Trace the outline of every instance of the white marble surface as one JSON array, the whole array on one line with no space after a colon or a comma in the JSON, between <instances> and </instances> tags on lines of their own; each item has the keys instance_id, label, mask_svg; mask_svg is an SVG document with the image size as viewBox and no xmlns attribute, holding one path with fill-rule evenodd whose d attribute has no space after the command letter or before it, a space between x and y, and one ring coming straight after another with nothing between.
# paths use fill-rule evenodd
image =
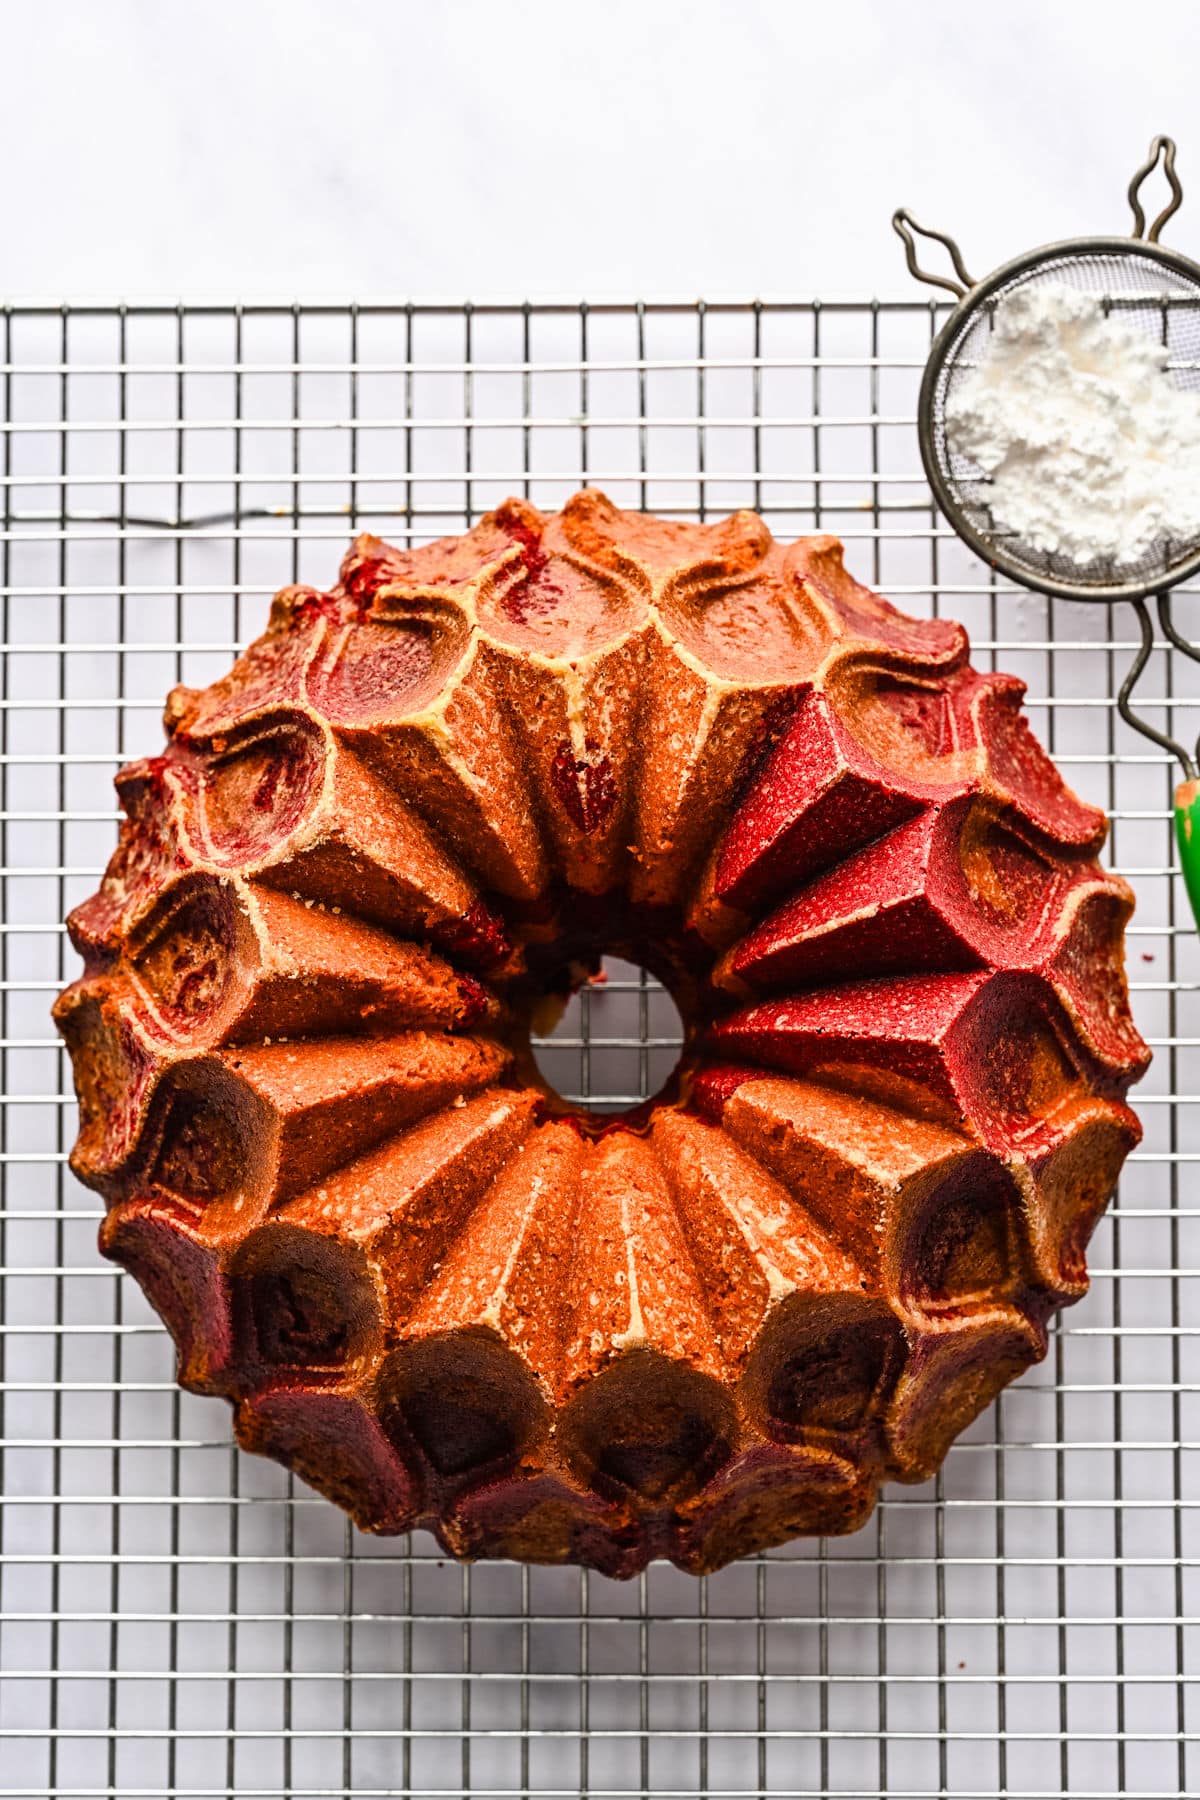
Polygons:
<instances>
[{"instance_id":1,"label":"white marble surface","mask_svg":"<svg viewBox=\"0 0 1200 1800\"><path fill-rule=\"evenodd\" d=\"M898 202L957 233L976 272L1048 236L1124 227L1124 187L1154 131L1174 132L1197 200L1173 234L1180 248L1200 249L1200 119L1194 102L1200 11L1194 0L1011 0L980 6L962 0L694 1L458 0L211 0L189 5L139 0L0 0L4 171L0 290L2 297L323 297L910 292L888 217Z\"/></svg>"}]
</instances>

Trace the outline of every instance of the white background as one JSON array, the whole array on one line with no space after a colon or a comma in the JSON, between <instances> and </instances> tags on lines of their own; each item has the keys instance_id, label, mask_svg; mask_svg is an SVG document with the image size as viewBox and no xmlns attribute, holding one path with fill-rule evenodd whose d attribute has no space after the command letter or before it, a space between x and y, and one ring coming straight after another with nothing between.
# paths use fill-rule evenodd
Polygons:
<instances>
[{"instance_id":1,"label":"white background","mask_svg":"<svg viewBox=\"0 0 1200 1800\"><path fill-rule=\"evenodd\" d=\"M235 0L0 1L1 298L348 297L859 294L911 292L888 221L897 203L958 234L975 273L1047 237L1124 228L1124 186L1155 131L1175 133L1197 199L1171 233L1178 248L1200 250L1200 7L1192 0L956 0L795 0L557 0Z\"/></svg>"}]
</instances>

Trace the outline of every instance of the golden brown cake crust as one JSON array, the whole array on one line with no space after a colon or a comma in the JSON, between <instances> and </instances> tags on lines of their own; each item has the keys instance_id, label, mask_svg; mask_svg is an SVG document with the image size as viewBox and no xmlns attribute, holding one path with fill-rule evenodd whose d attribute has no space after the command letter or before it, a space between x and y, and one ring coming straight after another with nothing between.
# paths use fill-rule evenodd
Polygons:
<instances>
[{"instance_id":1,"label":"golden brown cake crust","mask_svg":"<svg viewBox=\"0 0 1200 1800\"><path fill-rule=\"evenodd\" d=\"M133 1271L176 1337L181 1382L233 1401L240 1442L281 1459L375 1532L429 1525L453 1554L579 1562L625 1576L661 1554L696 1572L802 1533L852 1530L869 1514L881 1479L924 1480L962 1427L1044 1349L1047 1318L1086 1289L1085 1246L1139 1128L1123 1097L1148 1060L1128 1011L1122 952L1130 891L1096 862L1106 820L1071 794L1024 724L1019 681L973 670L959 625L908 618L851 578L831 537L778 545L756 514L700 526L624 512L587 490L553 516L511 499L466 535L407 551L359 537L331 593L292 587L275 597L266 633L210 688L169 695L167 750L117 776L126 822L100 889L68 921L85 969L54 1009L73 1059L81 1122L71 1165L108 1203L100 1246ZM610 950L646 963L676 995L688 1034L680 1070L652 1103L616 1119L580 1115L544 1086L529 1051L530 1022Z\"/></svg>"}]
</instances>

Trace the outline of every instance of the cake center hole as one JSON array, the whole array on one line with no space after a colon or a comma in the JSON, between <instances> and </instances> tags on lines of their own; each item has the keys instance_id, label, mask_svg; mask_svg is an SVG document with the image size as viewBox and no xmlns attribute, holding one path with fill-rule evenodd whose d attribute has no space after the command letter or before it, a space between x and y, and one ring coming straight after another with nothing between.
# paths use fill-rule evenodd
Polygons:
<instances>
[{"instance_id":1,"label":"cake center hole","mask_svg":"<svg viewBox=\"0 0 1200 1800\"><path fill-rule=\"evenodd\" d=\"M668 1084L680 1061L684 1040L683 1018L670 993L646 968L614 956L605 956L598 974L573 993L554 1026L533 1034L531 1041L537 1067L544 1080L571 1106L590 1114L606 1116L634 1111Z\"/></svg>"}]
</instances>

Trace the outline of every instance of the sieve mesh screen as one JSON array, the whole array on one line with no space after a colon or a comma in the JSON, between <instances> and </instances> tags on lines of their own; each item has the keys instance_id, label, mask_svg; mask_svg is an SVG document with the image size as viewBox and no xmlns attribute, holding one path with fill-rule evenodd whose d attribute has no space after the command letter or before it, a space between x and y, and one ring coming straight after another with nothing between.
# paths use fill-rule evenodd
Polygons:
<instances>
[{"instance_id":1,"label":"sieve mesh screen","mask_svg":"<svg viewBox=\"0 0 1200 1800\"><path fill-rule=\"evenodd\" d=\"M1019 291L1054 284L1097 296L1107 311L1167 347L1169 377L1179 389L1200 395L1200 285L1130 242L1129 248L1087 252L1052 251L1017 270L967 310L954 333L940 347L933 372L926 440L945 490L941 497L951 523L965 526L1008 558L1011 573L1037 584L1051 578L1094 590L1100 598L1111 588L1140 582L1148 590L1173 580L1176 571L1200 550L1200 539L1159 538L1135 559L1100 557L1084 567L1068 556L1043 550L999 524L992 511L989 480L975 463L950 448L945 418L950 399L980 365L999 309Z\"/></svg>"}]
</instances>

